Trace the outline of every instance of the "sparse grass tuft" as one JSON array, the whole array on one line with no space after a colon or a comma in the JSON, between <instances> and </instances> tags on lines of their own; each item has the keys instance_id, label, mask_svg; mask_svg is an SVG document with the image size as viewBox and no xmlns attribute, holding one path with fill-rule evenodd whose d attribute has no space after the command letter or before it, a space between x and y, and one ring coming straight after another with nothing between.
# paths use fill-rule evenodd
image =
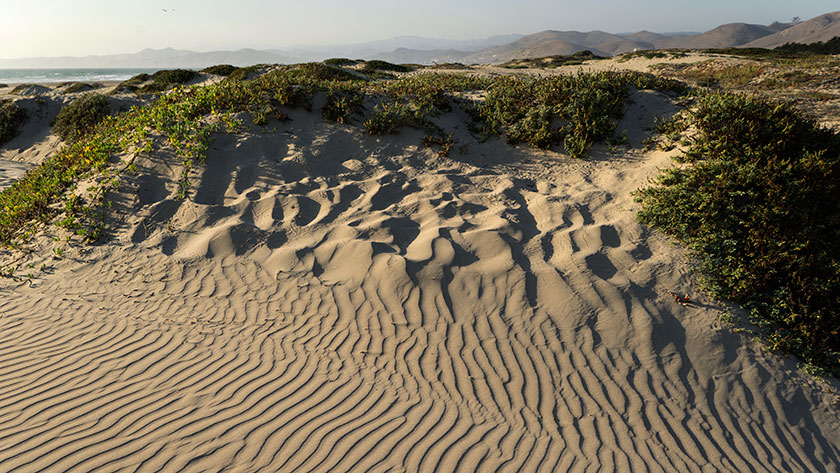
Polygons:
<instances>
[{"instance_id":1,"label":"sparse grass tuft","mask_svg":"<svg viewBox=\"0 0 840 473\"><path fill-rule=\"evenodd\" d=\"M428 134L425 135L422 142L424 146L431 148L439 148L438 152L438 156L443 157L448 157L453 147L455 146L456 142L453 133L445 136L439 132L438 133Z\"/></svg>"}]
</instances>

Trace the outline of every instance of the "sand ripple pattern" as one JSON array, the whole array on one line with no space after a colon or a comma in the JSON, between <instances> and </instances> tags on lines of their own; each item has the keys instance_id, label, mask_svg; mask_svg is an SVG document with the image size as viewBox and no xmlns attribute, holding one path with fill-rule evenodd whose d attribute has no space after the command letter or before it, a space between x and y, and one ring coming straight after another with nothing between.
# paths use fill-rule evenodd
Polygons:
<instances>
[{"instance_id":1,"label":"sand ripple pattern","mask_svg":"<svg viewBox=\"0 0 840 473\"><path fill-rule=\"evenodd\" d=\"M800 378L791 362L772 357L714 323L712 312L702 307L691 311L673 303L662 288L687 289L688 270L674 259L675 249L634 222L628 197L613 187L631 171L615 166L540 179L503 170L387 168L362 176L286 180L256 153L252 161L210 160L193 202L176 203L151 196L146 201L180 228L176 233L133 226L125 235L134 242L37 285L0 289L0 471L185 471L361 471L754 472L835 471L840 461L840 418L814 383Z\"/></svg>"}]
</instances>

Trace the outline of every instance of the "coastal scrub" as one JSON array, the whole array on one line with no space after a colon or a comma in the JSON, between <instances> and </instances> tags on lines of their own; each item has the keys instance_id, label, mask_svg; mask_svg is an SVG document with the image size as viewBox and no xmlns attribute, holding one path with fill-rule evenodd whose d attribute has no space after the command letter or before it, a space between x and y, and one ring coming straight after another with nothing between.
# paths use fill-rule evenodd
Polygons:
<instances>
[{"instance_id":1,"label":"coastal scrub","mask_svg":"<svg viewBox=\"0 0 840 473\"><path fill-rule=\"evenodd\" d=\"M642 206L639 219L673 236L695 251L700 260L708 288L714 295L741 303L749 311L751 320L762 328L769 348L798 355L813 372L840 375L840 202L840 135L816 125L787 106L756 97L726 93L715 93L701 98L686 120L698 130L682 160L691 165L666 170L648 187L639 190L636 197Z\"/></svg>"}]
</instances>

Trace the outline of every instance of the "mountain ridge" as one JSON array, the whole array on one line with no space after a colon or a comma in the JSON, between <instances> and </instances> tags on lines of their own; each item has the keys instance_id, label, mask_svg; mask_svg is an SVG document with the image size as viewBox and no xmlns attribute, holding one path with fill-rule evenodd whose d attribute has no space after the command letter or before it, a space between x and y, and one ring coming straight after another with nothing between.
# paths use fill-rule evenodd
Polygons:
<instances>
[{"instance_id":1,"label":"mountain ridge","mask_svg":"<svg viewBox=\"0 0 840 473\"><path fill-rule=\"evenodd\" d=\"M377 59L400 63L418 63L427 64L445 62L480 63L491 64L517 59L572 54L586 49L599 56L612 56L636 50L659 49L701 49L743 47L773 48L790 42L809 43L828 40L840 34L840 11L820 15L803 22L763 25L735 22L722 25L702 33L659 33L643 30L637 32L616 34L597 30L587 32L546 30L527 35L515 34L497 35L482 39L468 40L452 40L414 36L400 36L388 39L348 45L320 46L301 46L293 48L261 50L246 48L230 51L199 52L172 48L155 49L147 48L135 53L124 54L0 59L0 68L170 68L174 67L201 68L218 64L245 66L262 63L291 63L323 60L330 57L349 57L355 59Z\"/></svg>"}]
</instances>

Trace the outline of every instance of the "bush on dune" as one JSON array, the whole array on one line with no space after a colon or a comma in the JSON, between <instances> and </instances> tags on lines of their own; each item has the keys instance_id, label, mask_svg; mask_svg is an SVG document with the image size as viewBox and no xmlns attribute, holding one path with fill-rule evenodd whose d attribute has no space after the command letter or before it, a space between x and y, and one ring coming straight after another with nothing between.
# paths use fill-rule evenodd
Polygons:
<instances>
[{"instance_id":1,"label":"bush on dune","mask_svg":"<svg viewBox=\"0 0 840 473\"><path fill-rule=\"evenodd\" d=\"M239 68L231 65L223 64L225 65L217 65L208 67L201 70L201 72L216 75L228 77Z\"/></svg>"},{"instance_id":2,"label":"bush on dune","mask_svg":"<svg viewBox=\"0 0 840 473\"><path fill-rule=\"evenodd\" d=\"M179 85L183 85L193 79L198 75L195 71L186 69L174 69L172 70L161 70L151 75L144 73L139 74L129 79L118 84L114 91L115 93L126 91L142 94L156 93L171 89Z\"/></svg>"},{"instance_id":3,"label":"bush on dune","mask_svg":"<svg viewBox=\"0 0 840 473\"><path fill-rule=\"evenodd\" d=\"M1 145L13 138L19 133L20 126L26 121L27 117L26 112L11 100L0 101L0 145Z\"/></svg>"},{"instance_id":4,"label":"bush on dune","mask_svg":"<svg viewBox=\"0 0 840 473\"><path fill-rule=\"evenodd\" d=\"M361 68L362 72L386 71L395 72L409 72L413 70L413 68L405 65L395 64L380 60L371 60L364 62Z\"/></svg>"},{"instance_id":5,"label":"bush on dune","mask_svg":"<svg viewBox=\"0 0 840 473\"><path fill-rule=\"evenodd\" d=\"M699 132L683 159L692 164L688 167L666 170L652 186L639 190L636 198L642 203L641 220L675 236L698 253L712 294L741 303L750 311L751 319L765 330L769 347L798 355L815 371L840 375L840 198L840 135L824 129L785 106L754 97L724 93L703 97L689 119Z\"/></svg>"},{"instance_id":6,"label":"bush on dune","mask_svg":"<svg viewBox=\"0 0 840 473\"><path fill-rule=\"evenodd\" d=\"M63 108L56 117L53 127L53 131L64 141L75 141L88 133L110 113L110 106L107 99L103 96L98 94L89 94L75 100Z\"/></svg>"}]
</instances>

